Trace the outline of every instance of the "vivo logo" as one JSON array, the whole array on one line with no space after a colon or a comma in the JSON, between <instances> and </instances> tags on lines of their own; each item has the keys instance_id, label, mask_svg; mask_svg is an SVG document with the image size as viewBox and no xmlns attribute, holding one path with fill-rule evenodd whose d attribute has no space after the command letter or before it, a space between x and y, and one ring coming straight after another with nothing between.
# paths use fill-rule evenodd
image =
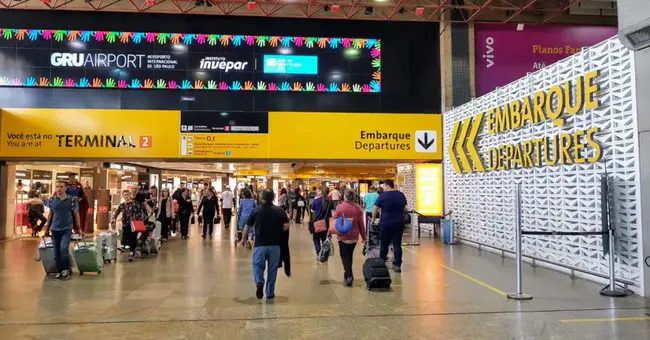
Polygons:
<instances>
[{"instance_id":1,"label":"vivo logo","mask_svg":"<svg viewBox=\"0 0 650 340\"><path fill-rule=\"evenodd\" d=\"M495 63L494 58L494 50L493 43L494 45L494 40L492 37L488 37L485 41L486 47L486 53L482 55L482 58L486 60L487 65L485 66L488 68L492 67Z\"/></svg>"}]
</instances>

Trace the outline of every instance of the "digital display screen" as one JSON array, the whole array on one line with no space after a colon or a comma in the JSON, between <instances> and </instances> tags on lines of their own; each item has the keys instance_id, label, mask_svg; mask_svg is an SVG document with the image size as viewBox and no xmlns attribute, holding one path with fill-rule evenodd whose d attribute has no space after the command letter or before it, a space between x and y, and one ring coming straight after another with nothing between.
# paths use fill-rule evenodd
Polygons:
<instances>
[{"instance_id":1,"label":"digital display screen","mask_svg":"<svg viewBox=\"0 0 650 340\"><path fill-rule=\"evenodd\" d=\"M264 55L264 66L263 70L265 74L293 74L318 75L318 56L307 56L275 55Z\"/></svg>"},{"instance_id":2,"label":"digital display screen","mask_svg":"<svg viewBox=\"0 0 650 340\"><path fill-rule=\"evenodd\" d=\"M0 86L32 87L117 88L123 89L257 91L328 92L381 92L381 42L376 39L311 37L134 32L16 29L0 29Z\"/></svg>"}]
</instances>

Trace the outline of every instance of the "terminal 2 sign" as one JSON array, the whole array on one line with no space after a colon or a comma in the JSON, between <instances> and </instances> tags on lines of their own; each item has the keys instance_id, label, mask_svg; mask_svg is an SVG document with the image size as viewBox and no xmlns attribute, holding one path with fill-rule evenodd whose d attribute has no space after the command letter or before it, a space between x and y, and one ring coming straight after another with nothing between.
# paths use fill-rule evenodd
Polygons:
<instances>
[{"instance_id":1,"label":"terminal 2 sign","mask_svg":"<svg viewBox=\"0 0 650 340\"><path fill-rule=\"evenodd\" d=\"M599 107L600 103L595 96L601 88L596 81L599 75L597 70L576 78L554 86L546 90L541 90L523 98L514 100L461 121L455 122L448 148L449 157L456 173L494 171L548 166L591 163L599 161L602 155L602 147L595 138L600 129L596 127L574 129L570 132L563 132L552 135L534 136L530 138L489 148L486 154L480 156L476 146L478 133L484 129L483 124L487 124L487 134L496 135L511 133L523 128L550 121L555 128L561 128L570 116L580 114ZM483 164L483 159L487 159L487 165Z\"/></svg>"}]
</instances>

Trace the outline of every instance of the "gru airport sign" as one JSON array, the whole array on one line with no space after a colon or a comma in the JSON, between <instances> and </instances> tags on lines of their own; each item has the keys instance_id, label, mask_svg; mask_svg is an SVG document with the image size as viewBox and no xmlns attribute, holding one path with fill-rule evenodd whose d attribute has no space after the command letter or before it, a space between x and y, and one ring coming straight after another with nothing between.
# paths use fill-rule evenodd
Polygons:
<instances>
[{"instance_id":1,"label":"gru airport sign","mask_svg":"<svg viewBox=\"0 0 650 340\"><path fill-rule=\"evenodd\" d=\"M375 160L442 161L441 133L442 121L440 114L385 114L306 112L218 112L196 111L109 110L46 109L3 109L0 118L0 157L10 158L125 159L179 159L318 160ZM306 127L325 132L316 134L309 140L296 139L296 131L303 131Z\"/></svg>"},{"instance_id":2,"label":"gru airport sign","mask_svg":"<svg viewBox=\"0 0 650 340\"><path fill-rule=\"evenodd\" d=\"M600 74L596 71L592 71L576 78L503 104L454 124L447 150L453 167L457 174L475 172L495 171L548 166L593 163L598 162L602 155L602 148L595 136L600 131L598 127L579 128L569 132L562 132L561 129L572 115L578 115L601 106L596 97L600 87L596 80ZM561 131L539 136L532 136L513 143L503 144L489 147L486 154L480 155L477 149L479 131L487 132L487 136L497 136L513 132L519 129L539 124L550 122L553 128Z\"/></svg>"}]
</instances>

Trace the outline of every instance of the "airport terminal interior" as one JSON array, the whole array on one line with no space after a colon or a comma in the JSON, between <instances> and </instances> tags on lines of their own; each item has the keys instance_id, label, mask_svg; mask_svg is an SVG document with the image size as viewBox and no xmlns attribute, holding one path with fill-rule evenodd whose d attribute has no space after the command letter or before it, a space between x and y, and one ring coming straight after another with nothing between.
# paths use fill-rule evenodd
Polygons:
<instances>
[{"instance_id":1,"label":"airport terminal interior","mask_svg":"<svg viewBox=\"0 0 650 340\"><path fill-rule=\"evenodd\" d=\"M619 340L650 340L650 153L650 120L645 117L650 108L650 0L338 0L316 1L272 0L0 0L0 340L226 339Z\"/></svg>"}]
</instances>

